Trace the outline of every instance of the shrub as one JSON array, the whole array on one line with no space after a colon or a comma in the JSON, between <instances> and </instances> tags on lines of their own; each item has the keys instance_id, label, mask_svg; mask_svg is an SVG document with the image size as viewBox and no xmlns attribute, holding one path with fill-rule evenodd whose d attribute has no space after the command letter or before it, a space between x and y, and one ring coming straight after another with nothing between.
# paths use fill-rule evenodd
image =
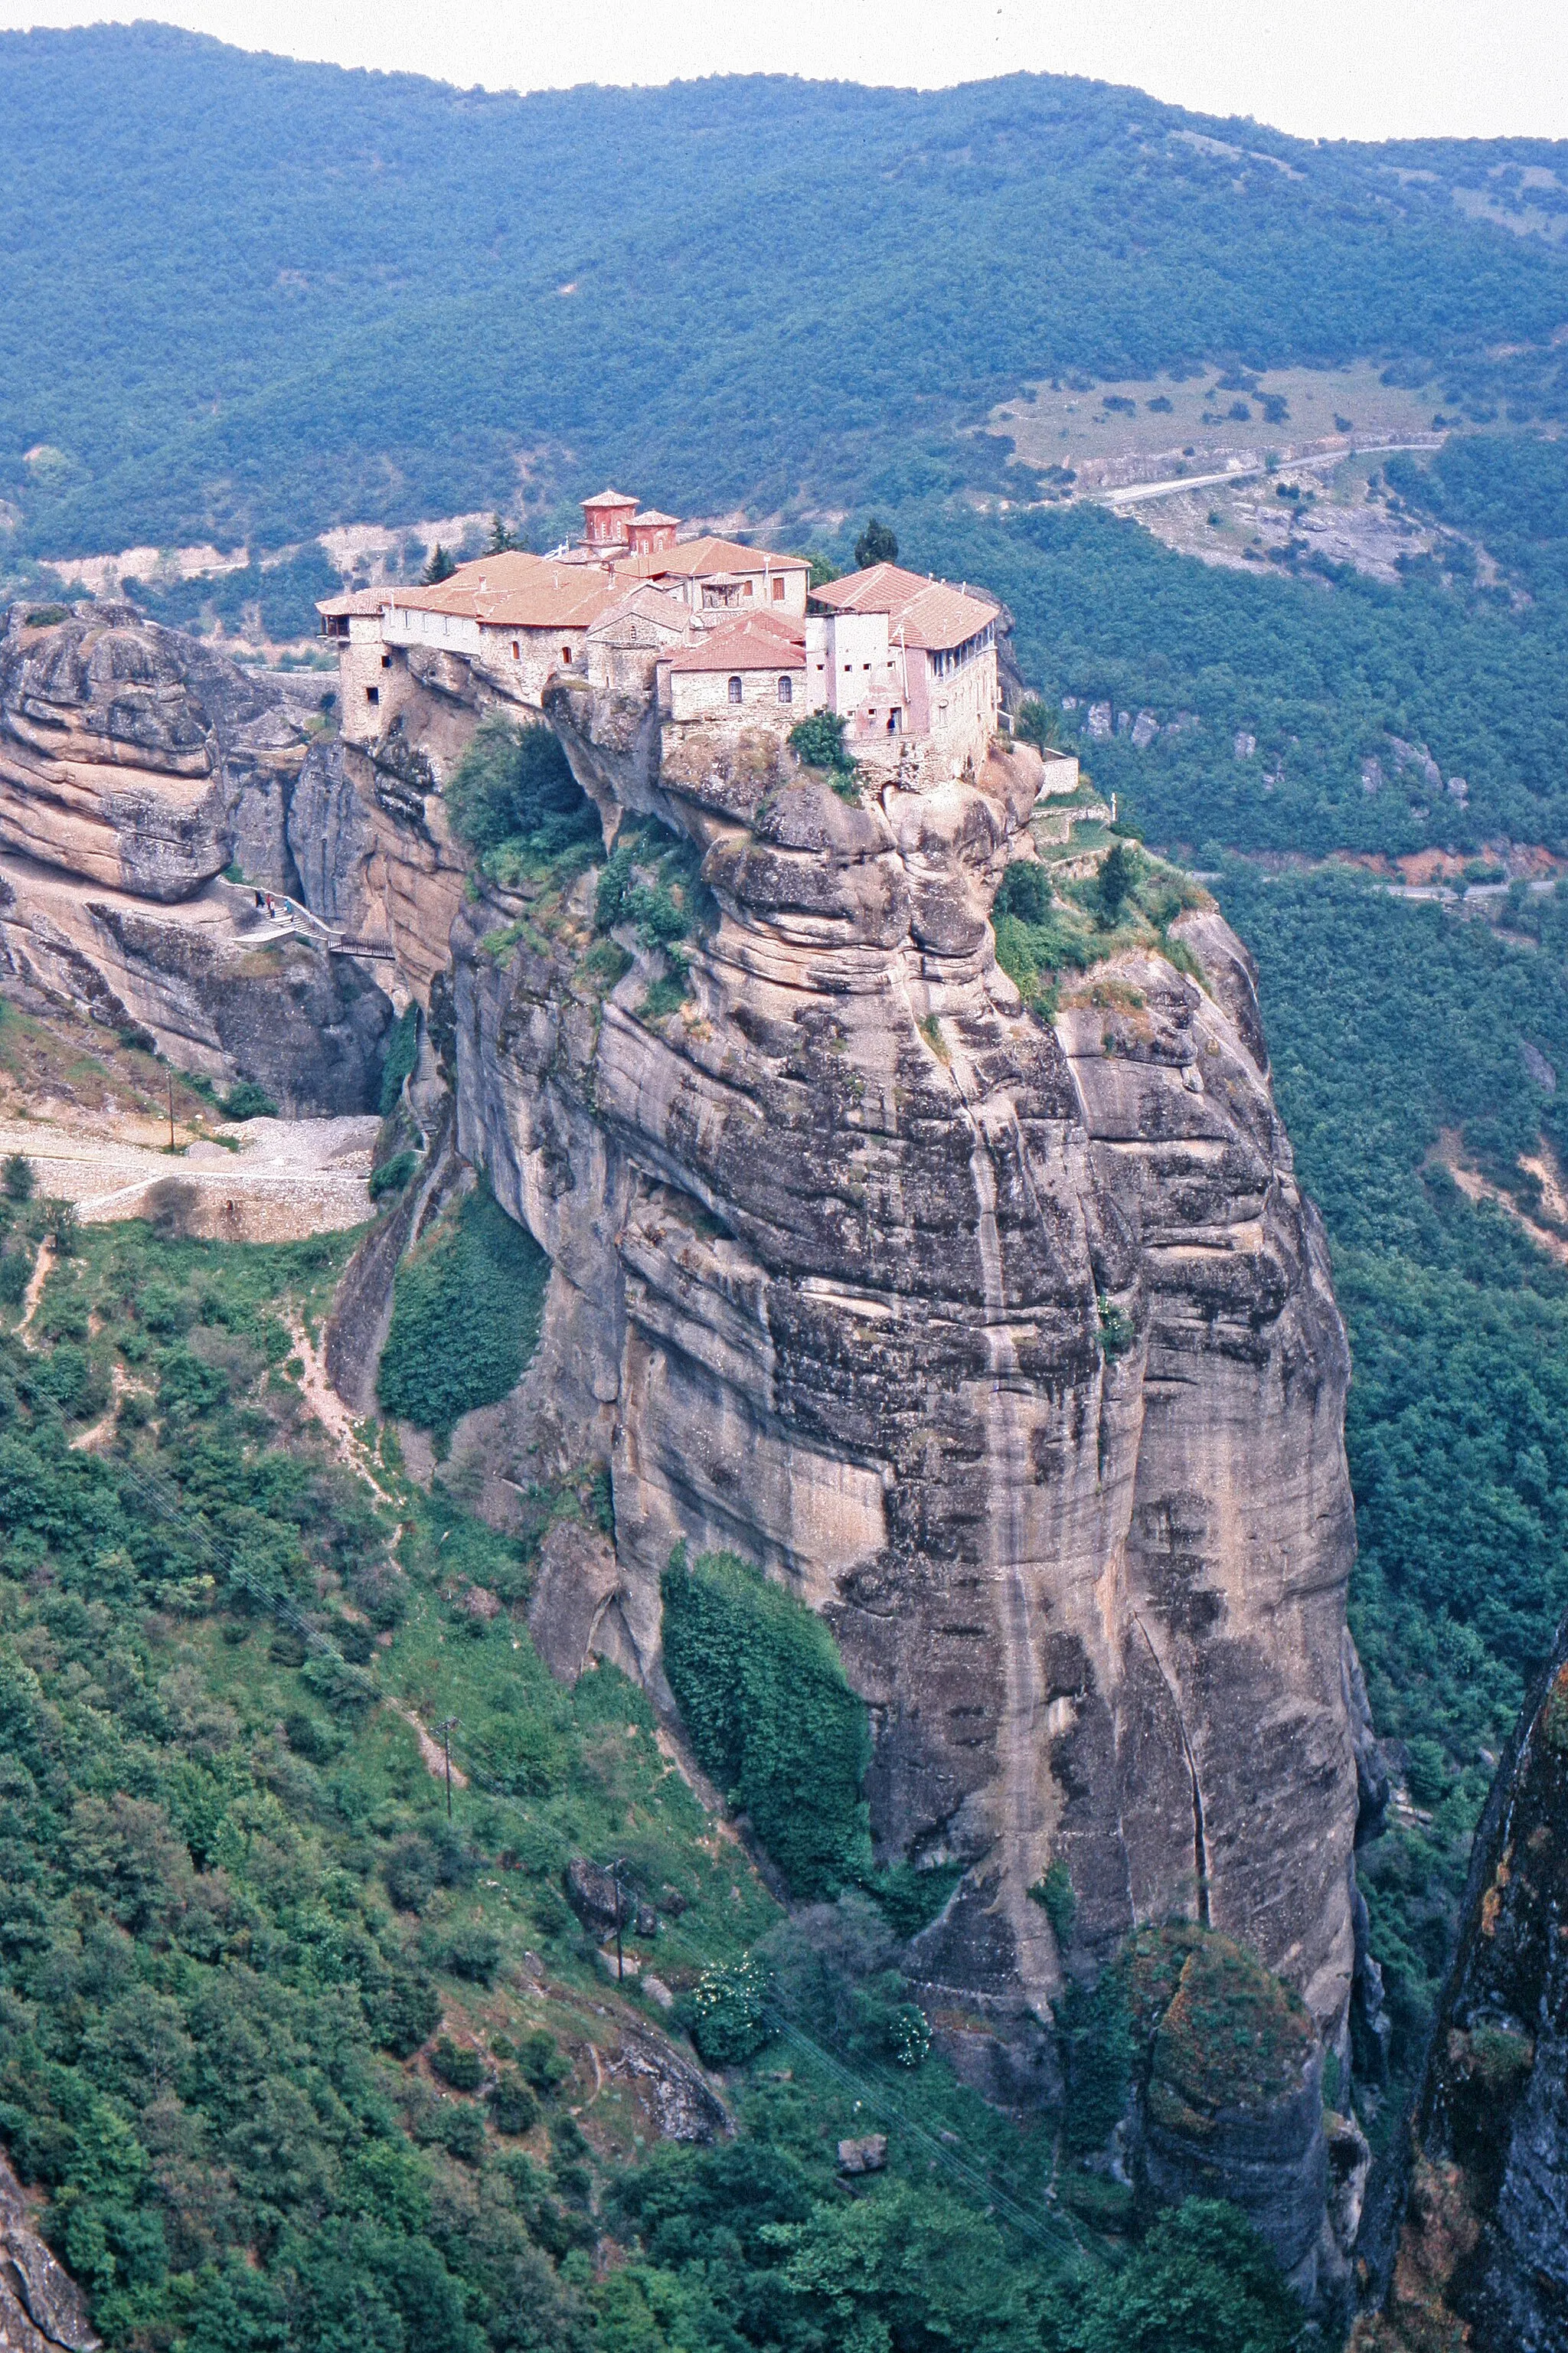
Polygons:
<instances>
[{"instance_id":1,"label":"shrub","mask_svg":"<svg viewBox=\"0 0 1568 2353\"><path fill-rule=\"evenodd\" d=\"M3 1177L5 1193L11 1201L25 1204L32 1198L36 1187L36 1173L31 1160L24 1153L16 1152L6 1156L4 1164Z\"/></svg>"},{"instance_id":2,"label":"shrub","mask_svg":"<svg viewBox=\"0 0 1568 2353\"><path fill-rule=\"evenodd\" d=\"M505 1215L486 1188L466 1198L455 1221L440 1229L418 1256L405 1259L396 1273L392 1323L378 1374L377 1395L384 1410L434 1432L444 1446L455 1423L466 1411L503 1398L519 1381L537 1345L551 1262L530 1235Z\"/></svg>"},{"instance_id":3,"label":"shrub","mask_svg":"<svg viewBox=\"0 0 1568 2353\"><path fill-rule=\"evenodd\" d=\"M483 2058L478 2050L454 2043L448 2036L442 2035L436 2043L430 2062L433 2072L452 2089L466 2093L478 2090L483 2082L485 2071Z\"/></svg>"},{"instance_id":4,"label":"shrub","mask_svg":"<svg viewBox=\"0 0 1568 2353\"><path fill-rule=\"evenodd\" d=\"M413 1074L417 1060L420 1014L417 1003L411 1003L389 1034L382 1074L378 1107L382 1118L388 1117L398 1103L405 1082Z\"/></svg>"},{"instance_id":5,"label":"shrub","mask_svg":"<svg viewBox=\"0 0 1568 2353\"><path fill-rule=\"evenodd\" d=\"M368 1188L372 1201L378 1201L389 1194L401 1191L414 1175L419 1165L419 1155L411 1149L405 1149L374 1169L369 1179Z\"/></svg>"},{"instance_id":6,"label":"shrub","mask_svg":"<svg viewBox=\"0 0 1568 2353\"><path fill-rule=\"evenodd\" d=\"M419 1972L395 1966L384 1982L366 1990L363 1999L368 2021L378 2045L401 2060L410 2056L422 2046L439 2023L441 2013L441 1999L432 1980Z\"/></svg>"},{"instance_id":7,"label":"shrub","mask_svg":"<svg viewBox=\"0 0 1568 2353\"><path fill-rule=\"evenodd\" d=\"M1068 1866L1058 1858L1050 1864L1043 1879L1029 1889L1029 1896L1045 1910L1058 1945L1064 1948L1070 1939L1076 1917L1076 1902Z\"/></svg>"},{"instance_id":8,"label":"shrub","mask_svg":"<svg viewBox=\"0 0 1568 2353\"><path fill-rule=\"evenodd\" d=\"M257 1117L279 1117L279 1104L259 1084L247 1080L240 1080L218 1105L226 1118L235 1122L245 1122Z\"/></svg>"},{"instance_id":9,"label":"shrub","mask_svg":"<svg viewBox=\"0 0 1568 2353\"><path fill-rule=\"evenodd\" d=\"M1015 916L1026 923L1037 924L1047 918L1054 898L1047 871L1037 860L1017 860L1009 865L1004 874L994 900L994 914Z\"/></svg>"},{"instance_id":10,"label":"shrub","mask_svg":"<svg viewBox=\"0 0 1568 2353\"><path fill-rule=\"evenodd\" d=\"M739 2066L766 2045L774 2031L766 2016L767 1978L760 1965L750 1956L729 1967L711 1966L703 1971L689 1999L688 2008L693 2042L703 2059L712 2066Z\"/></svg>"},{"instance_id":11,"label":"shrub","mask_svg":"<svg viewBox=\"0 0 1568 2353\"><path fill-rule=\"evenodd\" d=\"M881 563L897 564L900 544L892 529L873 515L855 543L854 554L857 567L863 570Z\"/></svg>"},{"instance_id":12,"label":"shrub","mask_svg":"<svg viewBox=\"0 0 1568 2353\"><path fill-rule=\"evenodd\" d=\"M523 2040L518 2050L518 2064L525 2080L538 2093L548 2095L555 2091L570 2075L571 2068L552 2033L542 2028L531 2031Z\"/></svg>"},{"instance_id":13,"label":"shrub","mask_svg":"<svg viewBox=\"0 0 1568 2353\"><path fill-rule=\"evenodd\" d=\"M516 2072L509 2069L504 2072L487 2095L491 2120L497 2131L509 2136L520 2136L530 2132L539 2121L542 2111L534 2093Z\"/></svg>"},{"instance_id":14,"label":"shrub","mask_svg":"<svg viewBox=\"0 0 1568 2353\"><path fill-rule=\"evenodd\" d=\"M478 1925L456 1928L436 1942L432 1956L437 1967L462 1979L489 1985L500 1958L500 1942L492 1932Z\"/></svg>"},{"instance_id":15,"label":"shrub","mask_svg":"<svg viewBox=\"0 0 1568 2353\"><path fill-rule=\"evenodd\" d=\"M507 847L529 860L545 863L574 849L596 849L603 839L598 813L579 786L554 731L542 722L519 725L495 713L482 723L445 792L446 804L454 830L482 856Z\"/></svg>"},{"instance_id":16,"label":"shrub","mask_svg":"<svg viewBox=\"0 0 1568 2353\"><path fill-rule=\"evenodd\" d=\"M847 1683L831 1633L808 1608L731 1554L705 1555L689 1569L678 1553L663 1577L665 1668L700 1761L742 1804L797 1897L828 1895L870 1869L867 1814L858 1792L871 1751L865 1706Z\"/></svg>"},{"instance_id":17,"label":"shrub","mask_svg":"<svg viewBox=\"0 0 1568 2353\"><path fill-rule=\"evenodd\" d=\"M847 772L853 765L844 747L845 721L841 715L825 710L811 714L792 726L788 739L790 746L805 765Z\"/></svg>"},{"instance_id":18,"label":"shrub","mask_svg":"<svg viewBox=\"0 0 1568 2353\"><path fill-rule=\"evenodd\" d=\"M1136 853L1123 841L1116 841L1101 863L1095 884L1096 901L1100 921L1106 929L1113 927L1129 901L1134 897L1141 874L1141 863Z\"/></svg>"}]
</instances>

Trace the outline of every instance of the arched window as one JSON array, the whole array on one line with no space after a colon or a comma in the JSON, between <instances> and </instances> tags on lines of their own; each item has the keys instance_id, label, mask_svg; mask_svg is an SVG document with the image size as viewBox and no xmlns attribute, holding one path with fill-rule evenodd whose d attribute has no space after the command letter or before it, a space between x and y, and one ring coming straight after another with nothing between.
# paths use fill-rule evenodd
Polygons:
<instances>
[{"instance_id":1,"label":"arched window","mask_svg":"<svg viewBox=\"0 0 1568 2353\"><path fill-rule=\"evenodd\" d=\"M742 681L739 675L730 677L728 683L728 700L732 704L740 704L742 701Z\"/></svg>"},{"instance_id":2,"label":"arched window","mask_svg":"<svg viewBox=\"0 0 1568 2353\"><path fill-rule=\"evenodd\" d=\"M779 675L776 685L776 700L781 704L790 704L793 701L793 681L789 675Z\"/></svg>"}]
</instances>

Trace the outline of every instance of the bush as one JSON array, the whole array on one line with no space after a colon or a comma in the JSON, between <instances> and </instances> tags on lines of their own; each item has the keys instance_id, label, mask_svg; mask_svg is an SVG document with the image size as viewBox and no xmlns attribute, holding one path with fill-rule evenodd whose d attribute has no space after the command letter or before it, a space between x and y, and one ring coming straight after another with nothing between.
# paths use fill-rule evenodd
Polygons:
<instances>
[{"instance_id":1,"label":"bush","mask_svg":"<svg viewBox=\"0 0 1568 2353\"><path fill-rule=\"evenodd\" d=\"M994 896L994 915L1016 917L1025 923L1037 924L1047 919L1054 896L1047 871L1035 860L1016 860L1006 868Z\"/></svg>"},{"instance_id":2,"label":"bush","mask_svg":"<svg viewBox=\"0 0 1568 2353\"><path fill-rule=\"evenodd\" d=\"M455 832L482 855L507 848L531 860L546 863L570 851L598 849L603 838L598 814L578 785L554 731L542 722L521 725L494 714L483 721L446 791L446 805Z\"/></svg>"},{"instance_id":3,"label":"bush","mask_svg":"<svg viewBox=\"0 0 1568 2353\"><path fill-rule=\"evenodd\" d=\"M689 1569L678 1553L663 1578L665 1668L700 1761L744 1806L759 1836L800 1898L830 1895L871 1867L866 1808L858 1793L871 1753L865 1705L848 1685L829 1630L806 1606L730 1554L705 1555Z\"/></svg>"},{"instance_id":4,"label":"bush","mask_svg":"<svg viewBox=\"0 0 1568 2353\"><path fill-rule=\"evenodd\" d=\"M749 1956L729 1967L710 1967L703 1971L689 1999L688 2008L693 2042L703 2059L711 2065L727 2067L742 2064L767 2044L774 2031L766 2016L767 1979L759 1964Z\"/></svg>"},{"instance_id":5,"label":"bush","mask_svg":"<svg viewBox=\"0 0 1568 2353\"><path fill-rule=\"evenodd\" d=\"M857 567L863 570L881 563L897 564L900 544L892 530L873 515L855 543L854 555Z\"/></svg>"},{"instance_id":6,"label":"bush","mask_svg":"<svg viewBox=\"0 0 1568 2353\"><path fill-rule=\"evenodd\" d=\"M563 2055L553 2036L545 2029L534 2029L524 2038L518 2051L518 2064L525 2080L538 2093L547 2095L554 2092L571 2075L570 2064Z\"/></svg>"},{"instance_id":7,"label":"bush","mask_svg":"<svg viewBox=\"0 0 1568 2353\"><path fill-rule=\"evenodd\" d=\"M438 1992L430 1978L405 1968L394 1968L384 1983L368 1989L363 1997L367 2018L378 2046L399 2059L407 2059L423 2045L440 2021L442 2005Z\"/></svg>"},{"instance_id":8,"label":"bush","mask_svg":"<svg viewBox=\"0 0 1568 2353\"><path fill-rule=\"evenodd\" d=\"M279 1104L261 1086L248 1080L240 1080L226 1097L221 1098L219 1106L226 1118L235 1122L243 1122L260 1117L279 1117Z\"/></svg>"},{"instance_id":9,"label":"bush","mask_svg":"<svg viewBox=\"0 0 1568 2353\"><path fill-rule=\"evenodd\" d=\"M383 1119L387 1118L397 1105L405 1082L412 1075L417 1061L420 1014L417 1003L411 1003L389 1034L377 1107Z\"/></svg>"},{"instance_id":10,"label":"bush","mask_svg":"<svg viewBox=\"0 0 1568 2353\"><path fill-rule=\"evenodd\" d=\"M789 733L788 744L805 765L847 772L854 765L844 747L845 720L839 715L823 709L796 723Z\"/></svg>"},{"instance_id":11,"label":"bush","mask_svg":"<svg viewBox=\"0 0 1568 2353\"><path fill-rule=\"evenodd\" d=\"M443 2035L437 2041L430 2062L433 2072L453 2090L467 2093L478 2090L484 2080L485 2067L481 2053L473 2048L455 2044L448 2036Z\"/></svg>"},{"instance_id":12,"label":"bush","mask_svg":"<svg viewBox=\"0 0 1568 2353\"><path fill-rule=\"evenodd\" d=\"M455 1929L435 1942L431 1956L437 1967L459 1978L489 1986L500 1959L500 1944L496 1935L482 1926L471 1926Z\"/></svg>"},{"instance_id":13,"label":"bush","mask_svg":"<svg viewBox=\"0 0 1568 2353\"><path fill-rule=\"evenodd\" d=\"M418 1256L406 1258L396 1274L391 1327L378 1373L377 1392L383 1409L435 1433L443 1447L462 1414L506 1397L520 1379L537 1345L551 1261L528 1233L506 1216L486 1188L466 1198L454 1222L440 1229Z\"/></svg>"},{"instance_id":14,"label":"bush","mask_svg":"<svg viewBox=\"0 0 1568 2353\"><path fill-rule=\"evenodd\" d=\"M539 2122L542 2111L534 2093L514 2070L506 2070L487 2095L492 2123L499 2133L510 2136L520 2136L530 2132Z\"/></svg>"},{"instance_id":15,"label":"bush","mask_svg":"<svg viewBox=\"0 0 1568 2353\"><path fill-rule=\"evenodd\" d=\"M1099 918L1105 928L1113 927L1129 901L1134 897L1141 875L1141 861L1125 842L1116 841L1100 865L1095 887Z\"/></svg>"},{"instance_id":16,"label":"bush","mask_svg":"<svg viewBox=\"0 0 1568 2353\"><path fill-rule=\"evenodd\" d=\"M3 1173L4 1190L7 1198L14 1202L25 1204L32 1198L36 1187L36 1173L31 1160L23 1152L10 1154L5 1160Z\"/></svg>"},{"instance_id":17,"label":"bush","mask_svg":"<svg viewBox=\"0 0 1568 2353\"><path fill-rule=\"evenodd\" d=\"M369 1179L368 1188L372 1201L379 1201L388 1194L401 1191L414 1175L419 1165L419 1155L411 1149L405 1149L374 1169Z\"/></svg>"}]
</instances>

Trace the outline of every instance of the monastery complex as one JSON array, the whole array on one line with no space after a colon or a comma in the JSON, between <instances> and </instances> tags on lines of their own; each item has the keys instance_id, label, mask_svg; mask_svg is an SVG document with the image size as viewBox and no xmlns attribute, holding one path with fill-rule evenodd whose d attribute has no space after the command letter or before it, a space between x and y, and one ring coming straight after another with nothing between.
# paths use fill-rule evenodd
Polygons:
<instances>
[{"instance_id":1,"label":"monastery complex","mask_svg":"<svg viewBox=\"0 0 1568 2353\"><path fill-rule=\"evenodd\" d=\"M871 778L923 786L981 766L1001 720L997 645L998 604L983 594L883 563L812 590L806 560L710 536L682 537L679 520L608 490L584 501L583 538L546 556L513 551L468 561L435 586L388 585L323 600L321 632L339 650L342 734L365 748L386 736L413 691L447 684L489 700L542 710L547 690L576 690L643 707L670 751L688 732L786 734L800 719L825 709L843 718L845 748Z\"/></svg>"}]
</instances>

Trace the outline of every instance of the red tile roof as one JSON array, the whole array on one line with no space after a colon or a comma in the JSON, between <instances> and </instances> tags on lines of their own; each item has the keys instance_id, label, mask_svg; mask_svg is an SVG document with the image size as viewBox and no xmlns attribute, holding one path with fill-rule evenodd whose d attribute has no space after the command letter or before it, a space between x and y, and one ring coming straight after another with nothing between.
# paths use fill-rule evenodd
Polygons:
<instances>
[{"instance_id":1,"label":"red tile roof","mask_svg":"<svg viewBox=\"0 0 1568 2353\"><path fill-rule=\"evenodd\" d=\"M888 614L890 638L900 633L908 646L929 650L947 649L962 644L995 619L1000 607L996 603L944 582L910 573L890 564L880 564L812 591L813 599L838 611L881 612Z\"/></svg>"},{"instance_id":2,"label":"red tile roof","mask_svg":"<svg viewBox=\"0 0 1568 2353\"><path fill-rule=\"evenodd\" d=\"M379 615L395 593L386 587L342 593L335 596L317 601L315 609L325 617L361 617Z\"/></svg>"},{"instance_id":3,"label":"red tile roof","mask_svg":"<svg viewBox=\"0 0 1568 2353\"><path fill-rule=\"evenodd\" d=\"M541 557L516 551L464 565L450 579L435 586L395 590L384 599L402 609L443 613L472 618L492 628L533 628L584 627L598 617L621 591L599 569L561 565Z\"/></svg>"},{"instance_id":4,"label":"red tile roof","mask_svg":"<svg viewBox=\"0 0 1568 2353\"><path fill-rule=\"evenodd\" d=\"M579 502L585 509L608 508L626 508L636 509L639 502L637 499L608 489Z\"/></svg>"},{"instance_id":5,"label":"red tile roof","mask_svg":"<svg viewBox=\"0 0 1568 2353\"><path fill-rule=\"evenodd\" d=\"M673 672L741 672L750 670L775 671L805 668L804 632L763 624L760 615L721 627L697 644L674 654L669 664Z\"/></svg>"},{"instance_id":6,"label":"red tile roof","mask_svg":"<svg viewBox=\"0 0 1568 2353\"><path fill-rule=\"evenodd\" d=\"M683 577L707 577L723 574L760 575L766 571L806 571L805 559L749 547L716 537L703 537L643 554L623 558L617 565L618 573L651 578L661 574Z\"/></svg>"},{"instance_id":7,"label":"red tile roof","mask_svg":"<svg viewBox=\"0 0 1568 2353\"><path fill-rule=\"evenodd\" d=\"M634 527L679 525L680 518L655 510L643 510L631 518Z\"/></svg>"}]
</instances>

